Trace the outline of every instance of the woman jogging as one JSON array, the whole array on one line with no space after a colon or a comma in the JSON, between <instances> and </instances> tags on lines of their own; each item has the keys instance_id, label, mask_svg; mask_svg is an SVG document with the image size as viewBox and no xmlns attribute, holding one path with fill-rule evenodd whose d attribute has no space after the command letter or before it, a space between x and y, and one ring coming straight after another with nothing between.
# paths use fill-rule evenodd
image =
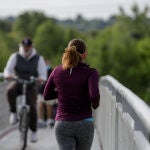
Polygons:
<instances>
[{"instance_id":1,"label":"woman jogging","mask_svg":"<svg viewBox=\"0 0 150 150\"><path fill-rule=\"evenodd\" d=\"M88 65L84 63L85 59L87 55L86 46L82 40L78 39L72 39L69 43L62 57L62 65L56 67L51 74L45 87L44 96L45 100L53 99L58 97L58 107L56 117L55 131L56 137L60 150L90 150L93 141L94 129L92 113L92 108L96 109L99 105L100 97L98 85L99 76L97 70L89 67Z\"/></svg>"}]
</instances>

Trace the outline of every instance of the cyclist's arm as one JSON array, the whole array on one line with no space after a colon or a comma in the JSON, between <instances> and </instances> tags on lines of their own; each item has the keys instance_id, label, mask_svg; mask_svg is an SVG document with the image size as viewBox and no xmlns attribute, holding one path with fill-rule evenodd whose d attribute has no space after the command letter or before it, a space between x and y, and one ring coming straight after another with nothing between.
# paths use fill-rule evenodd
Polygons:
<instances>
[{"instance_id":1,"label":"cyclist's arm","mask_svg":"<svg viewBox=\"0 0 150 150\"><path fill-rule=\"evenodd\" d=\"M53 78L55 69L54 69L49 77L44 90L44 94L43 95L45 100L49 100L56 99L58 94L57 93L56 89L55 91L55 86Z\"/></svg>"},{"instance_id":2,"label":"cyclist's arm","mask_svg":"<svg viewBox=\"0 0 150 150\"><path fill-rule=\"evenodd\" d=\"M46 81L47 77L47 71L45 62L43 57L41 56L39 57L38 66L38 78L39 78L44 81Z\"/></svg>"},{"instance_id":3,"label":"cyclist's arm","mask_svg":"<svg viewBox=\"0 0 150 150\"><path fill-rule=\"evenodd\" d=\"M15 53L11 55L8 60L5 68L4 69L4 77L7 78L13 77L15 65L16 65L16 53Z\"/></svg>"}]
</instances>

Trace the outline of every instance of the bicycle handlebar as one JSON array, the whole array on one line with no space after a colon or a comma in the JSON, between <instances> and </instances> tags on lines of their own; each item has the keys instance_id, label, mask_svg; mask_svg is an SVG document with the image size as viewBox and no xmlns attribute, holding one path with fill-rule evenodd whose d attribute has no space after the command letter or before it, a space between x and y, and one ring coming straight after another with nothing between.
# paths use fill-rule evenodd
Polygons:
<instances>
[{"instance_id":1,"label":"bicycle handlebar","mask_svg":"<svg viewBox=\"0 0 150 150\"><path fill-rule=\"evenodd\" d=\"M21 84L29 84L36 83L38 80L38 78L33 76L30 77L30 80L22 79L16 76L12 79L12 80L16 81Z\"/></svg>"}]
</instances>

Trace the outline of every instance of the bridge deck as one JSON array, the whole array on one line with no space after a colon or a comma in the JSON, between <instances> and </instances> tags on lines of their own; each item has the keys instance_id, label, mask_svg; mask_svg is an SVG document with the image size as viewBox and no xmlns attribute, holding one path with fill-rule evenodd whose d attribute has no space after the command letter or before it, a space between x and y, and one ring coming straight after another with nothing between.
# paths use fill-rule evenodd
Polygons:
<instances>
[{"instance_id":1,"label":"bridge deck","mask_svg":"<svg viewBox=\"0 0 150 150\"><path fill-rule=\"evenodd\" d=\"M56 142L54 131L54 130L49 128L45 128L43 129L39 129L38 132L38 142L36 143L30 143L29 139L28 141L28 145L27 150L58 150L58 146ZM19 131L16 129L15 129L9 133L5 136L0 139L0 150L19 150ZM95 131L94 141L92 147L92 149L90 150L100 150L98 142L98 139ZM29 136L30 134L30 130L28 134Z\"/></svg>"}]
</instances>

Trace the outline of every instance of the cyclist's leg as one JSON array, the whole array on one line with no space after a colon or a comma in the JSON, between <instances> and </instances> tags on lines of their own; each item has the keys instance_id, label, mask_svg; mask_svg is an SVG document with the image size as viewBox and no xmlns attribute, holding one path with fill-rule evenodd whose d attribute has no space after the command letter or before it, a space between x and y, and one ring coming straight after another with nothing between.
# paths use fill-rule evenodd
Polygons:
<instances>
[{"instance_id":1,"label":"cyclist's leg","mask_svg":"<svg viewBox=\"0 0 150 150\"><path fill-rule=\"evenodd\" d=\"M45 115L44 111L45 113L44 108L44 104L45 102L42 95L40 94L38 94L37 106L38 116L38 126L40 127L44 127L45 120L45 116L44 113Z\"/></svg>"},{"instance_id":2,"label":"cyclist's leg","mask_svg":"<svg viewBox=\"0 0 150 150\"><path fill-rule=\"evenodd\" d=\"M55 118L53 114L53 105L52 107L53 104L54 102L53 101L55 100L51 100L51 101L46 101L46 108L47 112L46 110L47 120L47 126L54 127L55 120L53 119ZM51 102L53 102L52 104Z\"/></svg>"},{"instance_id":3,"label":"cyclist's leg","mask_svg":"<svg viewBox=\"0 0 150 150\"><path fill-rule=\"evenodd\" d=\"M7 97L10 108L10 111L14 113L16 112L16 98L19 94L19 89L20 89L18 84L16 82L12 82L8 85L7 90Z\"/></svg>"},{"instance_id":4,"label":"cyclist's leg","mask_svg":"<svg viewBox=\"0 0 150 150\"><path fill-rule=\"evenodd\" d=\"M38 118L44 120L44 103L41 95L38 95L38 106L37 104L38 108Z\"/></svg>"},{"instance_id":5,"label":"cyclist's leg","mask_svg":"<svg viewBox=\"0 0 150 150\"><path fill-rule=\"evenodd\" d=\"M34 88L29 88L31 89L27 89L27 103L30 107L29 120L29 126L31 130L35 132L37 129L37 107L36 109L37 105L36 107L37 95L37 90Z\"/></svg>"},{"instance_id":6,"label":"cyclist's leg","mask_svg":"<svg viewBox=\"0 0 150 150\"><path fill-rule=\"evenodd\" d=\"M47 116L47 120L48 119L52 118L52 105L48 103L46 103Z\"/></svg>"}]
</instances>

